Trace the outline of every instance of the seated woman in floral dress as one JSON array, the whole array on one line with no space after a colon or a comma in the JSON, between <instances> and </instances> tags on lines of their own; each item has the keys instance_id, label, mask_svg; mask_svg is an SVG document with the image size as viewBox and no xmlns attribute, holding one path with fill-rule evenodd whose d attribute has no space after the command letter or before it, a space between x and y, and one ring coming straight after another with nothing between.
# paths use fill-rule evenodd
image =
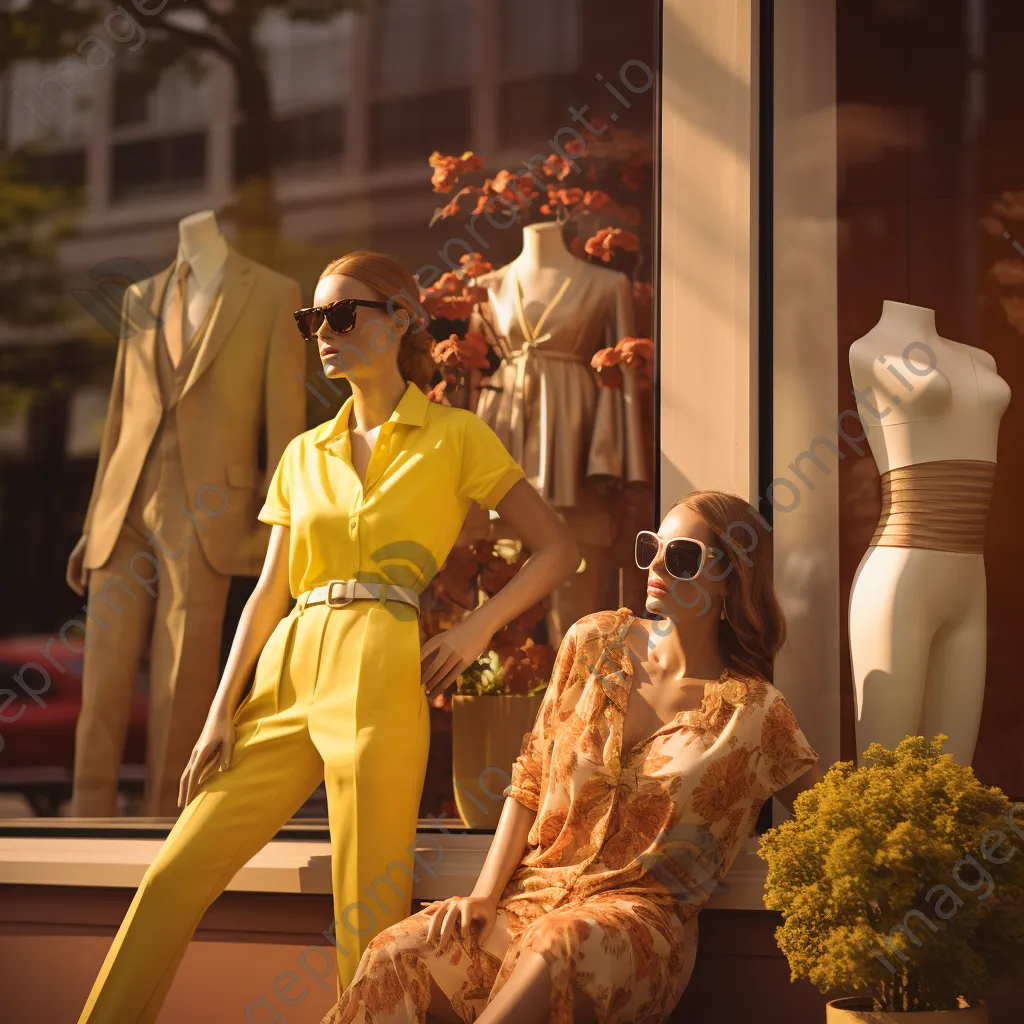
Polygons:
<instances>
[{"instance_id":1,"label":"seated woman in floral dress","mask_svg":"<svg viewBox=\"0 0 1024 1024\"><path fill-rule=\"evenodd\" d=\"M785 622L773 591L771 537L746 501L718 492L694 492L671 509L657 532L637 535L637 564L649 569L646 607L657 618L639 619L627 608L589 614L573 625L562 641L536 724L516 762L501 818L477 884L469 897L440 901L377 936L364 953L353 981L323 1024L421 1024L428 1019L483 1024L572 1024L578 1022L657 1024L668 1017L688 983L696 955L697 914L750 835L761 807L774 793L790 806L796 792L820 779L817 759L781 693L770 684L772 662L785 637Z\"/></svg>"}]
</instances>

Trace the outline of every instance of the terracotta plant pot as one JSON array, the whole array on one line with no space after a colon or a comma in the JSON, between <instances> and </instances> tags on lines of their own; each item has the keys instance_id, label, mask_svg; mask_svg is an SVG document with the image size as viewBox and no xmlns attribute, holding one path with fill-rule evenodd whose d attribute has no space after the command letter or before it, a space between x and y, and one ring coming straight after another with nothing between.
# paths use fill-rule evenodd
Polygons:
<instances>
[{"instance_id":1,"label":"terracotta plant pot","mask_svg":"<svg viewBox=\"0 0 1024 1024\"><path fill-rule=\"evenodd\" d=\"M826 1008L826 1024L988 1024L988 1009L984 1004L973 1008L939 1011L891 1012L885 1011L871 1011L870 1000L854 996L829 1001Z\"/></svg>"},{"instance_id":2,"label":"terracotta plant pot","mask_svg":"<svg viewBox=\"0 0 1024 1024\"><path fill-rule=\"evenodd\" d=\"M509 783L512 764L521 752L524 736L531 731L542 700L542 694L531 697L504 695L469 696L457 695L452 700L453 775L456 805L466 825L475 828L495 828L504 802L502 792Z\"/></svg>"}]
</instances>

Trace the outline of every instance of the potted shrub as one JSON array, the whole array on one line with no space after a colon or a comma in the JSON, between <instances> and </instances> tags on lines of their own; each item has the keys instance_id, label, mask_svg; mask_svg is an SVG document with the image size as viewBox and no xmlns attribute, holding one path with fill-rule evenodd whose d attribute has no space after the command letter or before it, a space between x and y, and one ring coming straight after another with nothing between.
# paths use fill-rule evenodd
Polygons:
<instances>
[{"instance_id":1,"label":"potted shrub","mask_svg":"<svg viewBox=\"0 0 1024 1024\"><path fill-rule=\"evenodd\" d=\"M529 637L545 614L539 603L516 618L493 636L490 648L458 677L453 698L438 698L436 704L450 706L452 714L453 776L456 807L469 828L494 828L504 801L502 792L510 780L510 768L521 749L525 734L530 732L554 663L554 650ZM450 627L495 593L514 575L523 559L520 545L509 543L498 545L489 540L482 540L455 549L429 586L421 620L426 638Z\"/></svg>"},{"instance_id":2,"label":"potted shrub","mask_svg":"<svg viewBox=\"0 0 1024 1024\"><path fill-rule=\"evenodd\" d=\"M768 863L765 904L784 916L775 936L790 965L792 979L806 978L822 991L846 991L850 996L828 1003L828 1024L912 1022L916 1024L982 1024L988 1017L982 998L993 979L1024 974L1024 804L1013 805L1000 789L982 785L971 770L941 751L944 734L932 740L907 736L893 751L872 743L859 769L851 762L836 763L815 787L798 795L792 818L764 834L759 853Z\"/></svg>"}]
</instances>

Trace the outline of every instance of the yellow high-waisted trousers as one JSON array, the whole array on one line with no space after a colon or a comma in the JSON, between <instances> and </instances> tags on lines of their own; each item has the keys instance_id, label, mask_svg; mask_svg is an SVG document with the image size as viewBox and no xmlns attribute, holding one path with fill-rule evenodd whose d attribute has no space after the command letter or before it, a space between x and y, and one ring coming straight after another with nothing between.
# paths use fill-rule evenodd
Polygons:
<instances>
[{"instance_id":1,"label":"yellow high-waisted trousers","mask_svg":"<svg viewBox=\"0 0 1024 1024\"><path fill-rule=\"evenodd\" d=\"M262 848L324 780L328 797L339 986L346 987L370 938L409 914L416 824L429 743L429 713L420 681L420 644L417 618L372 601L357 601L336 610L320 604L305 608L303 598L278 625L260 656L252 691L235 714L235 742L229 771L213 773L179 818L143 880L107 956L78 1024L148 1024L156 1019L192 935L205 911L241 867Z\"/></svg>"}]
</instances>

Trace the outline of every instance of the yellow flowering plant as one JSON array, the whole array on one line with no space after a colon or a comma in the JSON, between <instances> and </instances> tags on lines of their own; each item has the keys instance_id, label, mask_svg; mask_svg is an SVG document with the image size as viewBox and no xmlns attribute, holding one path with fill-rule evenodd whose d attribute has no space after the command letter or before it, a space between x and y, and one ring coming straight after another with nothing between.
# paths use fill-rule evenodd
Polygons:
<instances>
[{"instance_id":1,"label":"yellow flowering plant","mask_svg":"<svg viewBox=\"0 0 1024 1024\"><path fill-rule=\"evenodd\" d=\"M906 738L893 751L874 743L866 750L862 768L845 761L833 765L822 781L796 798L793 817L762 835L759 854L768 862L765 906L783 914L775 936L790 965L792 981L804 977L824 992L834 990L866 996L875 1012L950 1010L977 1005L994 979L1024 975L1024 803L1013 804L999 788L986 786L941 748L945 735Z\"/></svg>"}]
</instances>

